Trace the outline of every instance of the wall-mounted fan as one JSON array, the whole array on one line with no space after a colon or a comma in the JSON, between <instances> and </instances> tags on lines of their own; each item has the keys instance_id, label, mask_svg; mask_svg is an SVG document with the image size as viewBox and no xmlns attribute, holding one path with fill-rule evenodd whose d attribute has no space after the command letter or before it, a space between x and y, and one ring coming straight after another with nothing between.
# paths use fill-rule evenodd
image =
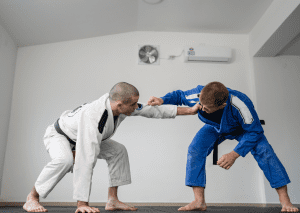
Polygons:
<instances>
[{"instance_id":1,"label":"wall-mounted fan","mask_svg":"<svg viewBox=\"0 0 300 213\"><path fill-rule=\"evenodd\" d=\"M139 45L139 50L138 54L139 58L138 64L142 64L147 65L154 64L158 65L159 63L159 46L149 45Z\"/></svg>"}]
</instances>

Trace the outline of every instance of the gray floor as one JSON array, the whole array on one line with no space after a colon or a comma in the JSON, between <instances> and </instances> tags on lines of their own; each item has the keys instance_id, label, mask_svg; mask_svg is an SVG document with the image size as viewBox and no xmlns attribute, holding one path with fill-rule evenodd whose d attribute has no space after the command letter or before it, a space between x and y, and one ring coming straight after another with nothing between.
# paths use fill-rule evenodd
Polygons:
<instances>
[{"instance_id":1,"label":"gray floor","mask_svg":"<svg viewBox=\"0 0 300 213\"><path fill-rule=\"evenodd\" d=\"M236 212L251 213L255 212L264 213L277 213L281 212L281 208L279 207L240 207L232 206L234 207L222 206L208 206L207 210L204 212ZM135 212L154 212L159 213L168 212L166 213L173 212L178 212L178 208L180 208L180 206L176 207L177 206L137 206L138 210ZM66 212L75 213L76 209L76 207L61 207L45 206L49 213L54 212ZM27 212L21 207L0 207L0 212L10 213L17 212ZM100 209L100 213L109 212L113 212L111 211L106 211L104 206L99 206L101 207L96 207ZM199 211L184 211L187 212L201 212Z\"/></svg>"}]
</instances>

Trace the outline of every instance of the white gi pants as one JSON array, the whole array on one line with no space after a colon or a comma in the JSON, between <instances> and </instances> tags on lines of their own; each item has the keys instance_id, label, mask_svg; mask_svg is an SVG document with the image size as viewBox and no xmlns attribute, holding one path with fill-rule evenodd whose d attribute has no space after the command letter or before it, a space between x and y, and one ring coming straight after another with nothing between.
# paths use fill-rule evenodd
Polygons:
<instances>
[{"instance_id":1,"label":"white gi pants","mask_svg":"<svg viewBox=\"0 0 300 213\"><path fill-rule=\"evenodd\" d=\"M56 132L53 124L48 127L44 136L44 143L47 151L50 155L52 161L47 164L43 169L38 178L35 184L35 188L38 193L42 198L46 198L60 180L69 172L73 172L73 158L72 149L75 145L70 144L66 137ZM113 140L109 139L101 142L100 149L100 154L98 155L98 159L105 159L108 165L109 177L109 187L119 186L129 184L131 183L131 178L129 160L127 151L125 146Z\"/></svg>"}]
</instances>

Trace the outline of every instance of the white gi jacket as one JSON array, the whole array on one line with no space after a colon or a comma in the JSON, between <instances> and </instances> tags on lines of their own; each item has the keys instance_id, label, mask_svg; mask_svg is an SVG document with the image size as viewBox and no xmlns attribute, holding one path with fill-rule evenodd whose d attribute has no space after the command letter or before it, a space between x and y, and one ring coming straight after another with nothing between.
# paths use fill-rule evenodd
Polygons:
<instances>
[{"instance_id":1,"label":"white gi jacket","mask_svg":"<svg viewBox=\"0 0 300 213\"><path fill-rule=\"evenodd\" d=\"M81 106L72 111L70 110L66 111L60 116L59 123L61 130L71 139L76 142L76 154L74 167L73 171L74 175L73 180L73 199L81 201L88 202L90 194L91 188L93 169L95 167L100 150L101 141L111 138L119 125L127 116L121 113L114 124L114 117L111 109L108 92L106 94L99 98L99 99L87 104ZM144 105L133 112L130 116L136 116L138 115L150 118L175 118L177 113L177 106L173 105L152 106ZM107 110L107 120L105 126L100 127L100 120L105 112Z\"/></svg>"}]
</instances>

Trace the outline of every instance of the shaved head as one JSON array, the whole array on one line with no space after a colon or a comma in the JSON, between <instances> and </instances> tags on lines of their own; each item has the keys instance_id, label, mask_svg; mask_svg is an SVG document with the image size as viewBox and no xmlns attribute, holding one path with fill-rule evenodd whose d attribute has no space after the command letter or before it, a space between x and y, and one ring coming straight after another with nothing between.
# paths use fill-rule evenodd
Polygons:
<instances>
[{"instance_id":1,"label":"shaved head","mask_svg":"<svg viewBox=\"0 0 300 213\"><path fill-rule=\"evenodd\" d=\"M132 99L132 96L139 96L139 91L132 85L128 83L124 82L119 82L113 86L109 93L109 100L112 102L120 101L124 103L130 103Z\"/></svg>"}]
</instances>

